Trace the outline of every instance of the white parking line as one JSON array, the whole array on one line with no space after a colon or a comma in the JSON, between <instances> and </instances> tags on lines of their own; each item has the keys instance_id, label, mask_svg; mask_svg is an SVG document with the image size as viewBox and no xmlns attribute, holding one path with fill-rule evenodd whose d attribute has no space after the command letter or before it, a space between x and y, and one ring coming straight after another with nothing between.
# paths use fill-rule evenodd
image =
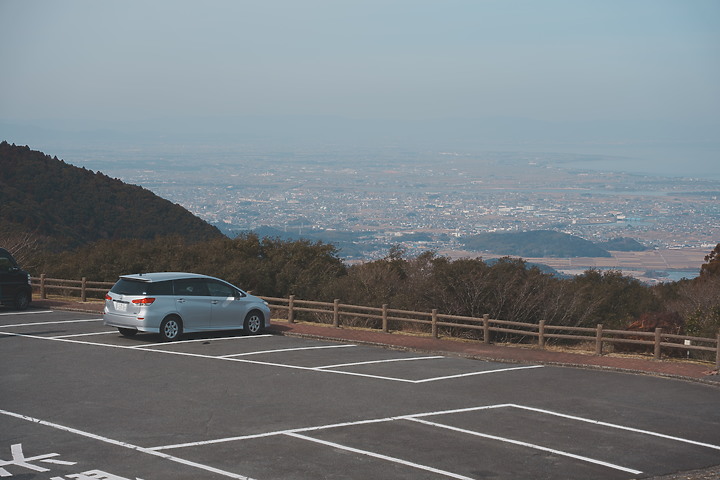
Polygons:
<instances>
[{"instance_id":1,"label":"white parking line","mask_svg":"<svg viewBox=\"0 0 720 480\"><path fill-rule=\"evenodd\" d=\"M7 325L0 325L0 328L20 327L45 325L60 324L78 323L95 322L102 321L102 319L80 319L78 320L52 321L48 322L40 322L26 323Z\"/></svg>"},{"instance_id":2,"label":"white parking line","mask_svg":"<svg viewBox=\"0 0 720 480\"><path fill-rule=\"evenodd\" d=\"M324 366L314 367L320 369L327 369L343 367L364 365L395 362L410 361L422 360L439 359L446 358L443 356L429 356L425 357L399 358L393 359L379 360L358 362L338 364Z\"/></svg>"},{"instance_id":3,"label":"white parking line","mask_svg":"<svg viewBox=\"0 0 720 480\"><path fill-rule=\"evenodd\" d=\"M607 462L554 449L538 445L502 437L482 433L460 428L420 419L416 418L407 418L411 421L424 424L438 428L446 429L470 435L512 444L542 451L579 460L590 463L596 464L618 470L637 475L643 473L642 471L621 466Z\"/></svg>"},{"instance_id":4,"label":"white parking line","mask_svg":"<svg viewBox=\"0 0 720 480\"><path fill-rule=\"evenodd\" d=\"M51 310L39 311L30 310L32 311L17 311L2 313L0 313L0 316L8 316L19 315L36 314L53 313L53 311Z\"/></svg>"},{"instance_id":5,"label":"white parking line","mask_svg":"<svg viewBox=\"0 0 720 480\"><path fill-rule=\"evenodd\" d=\"M117 334L117 331L113 330L111 331L107 331L91 333L85 333L65 335L49 337L48 338L54 339L58 339L78 337L91 336L98 335Z\"/></svg>"},{"instance_id":6,"label":"white parking line","mask_svg":"<svg viewBox=\"0 0 720 480\"><path fill-rule=\"evenodd\" d=\"M28 416L4 410L0 410L0 414L8 416L71 433L102 442L129 449L168 460L188 466L214 473L230 478L241 480L252 480L249 477L226 471L177 457L153 450L98 435L80 430Z\"/></svg>"},{"instance_id":7,"label":"white parking line","mask_svg":"<svg viewBox=\"0 0 720 480\"><path fill-rule=\"evenodd\" d=\"M447 376L430 378L421 380L416 380L415 383L423 383L459 378L480 375L497 373L527 369L542 368L544 365L531 365L529 366L513 367L498 369L466 373Z\"/></svg>"},{"instance_id":8,"label":"white parking line","mask_svg":"<svg viewBox=\"0 0 720 480\"><path fill-rule=\"evenodd\" d=\"M266 362L240 358L228 358L217 356L150 348L145 350L158 353L216 360L239 362L258 365L335 374L384 380L405 383L416 384L439 380L444 380L468 376L534 368L543 368L542 364L526 367L515 367L507 369L490 370L450 376L419 380L415 380L359 373L355 372L314 367L308 367L270 362ZM101 343L77 340L69 338L46 337L12 332L0 332L0 335L6 335L45 340L65 342L86 345L139 351L143 347L164 345L168 346L180 344L183 342L176 342L135 346L119 345ZM261 336L229 337L214 340L257 338ZM211 339L190 340L187 342L207 341Z\"/></svg>"},{"instance_id":9,"label":"white parking line","mask_svg":"<svg viewBox=\"0 0 720 480\"><path fill-rule=\"evenodd\" d=\"M136 348L136 349L160 346L165 346L180 345L188 343L205 342L242 339L253 339L274 336L270 334L263 334L261 335L242 335L226 337L206 338L186 340L181 340L169 342L162 342L130 346L127 348Z\"/></svg>"},{"instance_id":10,"label":"white parking line","mask_svg":"<svg viewBox=\"0 0 720 480\"><path fill-rule=\"evenodd\" d=\"M653 436L670 440L689 444L713 449L720 450L720 445L715 445L667 435L655 432L633 428L615 424L574 416L559 413L547 410L523 406L517 405L511 405L515 408L556 416L572 420L579 421L612 428Z\"/></svg>"},{"instance_id":11,"label":"white parking line","mask_svg":"<svg viewBox=\"0 0 720 480\"><path fill-rule=\"evenodd\" d=\"M513 404L497 404L482 406L429 412L324 425L269 432L257 434L191 442L180 444L160 446L149 448L155 451L202 446L282 435L289 436L327 445L337 448L404 464L409 464L403 460L316 439L302 434L310 432L378 423L383 423L407 420L427 425L436 428L448 429L465 434L542 451L578 460L637 475L644 473L639 470L605 461L539 445L471 430L451 426L433 421L423 420L423 418L486 410L513 408L521 409L549 415L553 415L596 425L621 429L638 433L709 448L720 449L720 446L695 441L666 435L660 433L613 424L536 408ZM448 472L432 470L447 475L456 475Z\"/></svg>"},{"instance_id":12,"label":"white parking line","mask_svg":"<svg viewBox=\"0 0 720 480\"><path fill-rule=\"evenodd\" d=\"M308 441L314 442L334 448L360 454L371 457L389 461L395 463L405 465L410 467L435 473L460 480L475 480L472 478L446 471L396 458L365 450L361 450L343 445L314 438L294 433L288 433L285 435Z\"/></svg>"},{"instance_id":13,"label":"white parking line","mask_svg":"<svg viewBox=\"0 0 720 480\"><path fill-rule=\"evenodd\" d=\"M357 345L345 344L341 344L339 345L318 346L314 347L302 347L294 348L278 349L250 352L220 356L216 357L217 358L225 359L243 356L248 356L260 354L273 353L277 353L293 351L314 350L353 347Z\"/></svg>"},{"instance_id":14,"label":"white parking line","mask_svg":"<svg viewBox=\"0 0 720 480\"><path fill-rule=\"evenodd\" d=\"M152 450L168 450L182 448L201 446L247 440L281 435L285 435L291 433L298 433L315 431L333 428L345 427L370 424L375 423L380 423L402 419L406 417L385 417L387 418L372 419L318 426L307 427L285 430L231 437L170 445L159 446L150 448Z\"/></svg>"}]
</instances>

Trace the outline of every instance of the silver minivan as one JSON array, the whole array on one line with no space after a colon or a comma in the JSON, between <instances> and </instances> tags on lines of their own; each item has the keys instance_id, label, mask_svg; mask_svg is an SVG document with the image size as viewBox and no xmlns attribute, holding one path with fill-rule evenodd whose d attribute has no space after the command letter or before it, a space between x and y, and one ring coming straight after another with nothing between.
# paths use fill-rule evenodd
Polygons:
<instances>
[{"instance_id":1,"label":"silver minivan","mask_svg":"<svg viewBox=\"0 0 720 480\"><path fill-rule=\"evenodd\" d=\"M220 279L200 274L175 272L122 275L105 297L104 324L117 328L123 336L132 336L139 332L159 333L164 341L177 340L184 333L241 329L254 336L270 325L270 309L266 302Z\"/></svg>"}]
</instances>

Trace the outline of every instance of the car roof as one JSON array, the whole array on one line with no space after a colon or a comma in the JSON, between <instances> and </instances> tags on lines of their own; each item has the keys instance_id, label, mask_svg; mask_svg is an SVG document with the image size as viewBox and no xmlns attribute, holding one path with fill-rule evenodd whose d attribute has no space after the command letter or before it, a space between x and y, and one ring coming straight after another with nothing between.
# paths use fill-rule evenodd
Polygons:
<instances>
[{"instance_id":1,"label":"car roof","mask_svg":"<svg viewBox=\"0 0 720 480\"><path fill-rule=\"evenodd\" d=\"M154 282L192 278L202 278L215 279L212 277L201 274L181 272L153 272L149 273L144 273L121 275L120 278L133 281L140 281L149 283Z\"/></svg>"}]
</instances>

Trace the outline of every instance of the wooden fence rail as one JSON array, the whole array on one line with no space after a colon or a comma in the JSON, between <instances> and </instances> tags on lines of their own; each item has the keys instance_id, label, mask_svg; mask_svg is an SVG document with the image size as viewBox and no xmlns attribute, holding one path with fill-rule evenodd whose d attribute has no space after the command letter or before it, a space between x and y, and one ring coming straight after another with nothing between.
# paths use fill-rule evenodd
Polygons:
<instances>
[{"instance_id":1,"label":"wooden fence rail","mask_svg":"<svg viewBox=\"0 0 720 480\"><path fill-rule=\"evenodd\" d=\"M262 297L276 314L282 312L290 323L297 321L298 314L305 313L306 320L333 324L334 327L342 327L344 319L352 319L349 324L379 329L389 334L392 330L403 330L405 325L429 329L434 338L440 337L439 328L447 328L451 337L458 331L468 330L480 335L484 343L490 344L494 333L503 333L520 337L536 337L538 347L545 348L548 339L558 339L594 343L596 355L603 355L604 345L627 344L652 347L654 359L660 360L664 351L676 350L714 353L716 368L720 368L720 331L714 339L665 333L659 327L652 332L645 332L605 329L601 323L594 328L550 325L543 320L535 324L493 319L486 313L482 318L441 314L435 308L430 312L425 312L391 309L385 303L381 308L343 304L337 299L332 302L322 302L297 299L292 295L287 298ZM81 301L86 301L88 292L103 293L113 286L113 282L89 282L84 277L80 280L49 279L44 275L32 278L33 286L37 288L41 298L46 298L49 290L65 292L80 292Z\"/></svg>"},{"instance_id":2,"label":"wooden fence rail","mask_svg":"<svg viewBox=\"0 0 720 480\"><path fill-rule=\"evenodd\" d=\"M48 291L52 291L71 294L78 291L82 302L87 301L87 293L106 293L114 284L114 282L102 282L88 281L85 276L80 280L72 280L49 278L44 274L41 274L40 277L31 277L32 284L39 292L40 298L44 299L47 298Z\"/></svg>"},{"instance_id":3,"label":"wooden fence rail","mask_svg":"<svg viewBox=\"0 0 720 480\"><path fill-rule=\"evenodd\" d=\"M543 320L536 324L509 321L490 318L486 313L482 318L439 314L435 308L430 312L421 312L391 309L386 304L380 308L341 304L337 299L333 303L301 300L291 296L289 298L263 297L276 312L285 312L289 323L297 322L297 315L302 312L316 314L315 318L308 317L308 321L320 321L330 319L333 326L340 327L344 318L367 320L373 320L383 332L390 332L390 322L397 324L397 330L401 330L401 324L428 325L433 338L439 338L439 327L462 330L470 330L480 332L483 343L491 343L493 333L504 333L519 336L536 337L539 348L545 348L548 339L559 339L594 343L596 355L602 355L606 345L627 344L651 347L654 359L661 360L662 354L674 350L705 352L714 353L716 368L720 368L720 331L716 338L709 338L663 333L660 327L651 332L645 332L605 329L601 323L594 328L550 325Z\"/></svg>"}]
</instances>

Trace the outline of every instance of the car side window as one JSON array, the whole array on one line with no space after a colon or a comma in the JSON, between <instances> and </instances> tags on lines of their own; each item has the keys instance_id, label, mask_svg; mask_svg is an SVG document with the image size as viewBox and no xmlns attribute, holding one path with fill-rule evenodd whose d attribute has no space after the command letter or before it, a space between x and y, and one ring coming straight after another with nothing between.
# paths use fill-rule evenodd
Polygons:
<instances>
[{"instance_id":1,"label":"car side window","mask_svg":"<svg viewBox=\"0 0 720 480\"><path fill-rule=\"evenodd\" d=\"M175 295L184 296L209 296L209 292L207 287L207 283L202 279L196 279L192 278L190 279L181 279L175 281Z\"/></svg>"},{"instance_id":2,"label":"car side window","mask_svg":"<svg viewBox=\"0 0 720 480\"><path fill-rule=\"evenodd\" d=\"M147 294L150 295L160 296L161 295L173 295L173 288L172 281L163 281L161 282L155 282L148 285L148 289Z\"/></svg>"},{"instance_id":3,"label":"car side window","mask_svg":"<svg viewBox=\"0 0 720 480\"><path fill-rule=\"evenodd\" d=\"M216 297L221 297L225 298L232 297L238 297L239 295L237 291L228 285L221 282L213 281L208 281L207 285L210 295Z\"/></svg>"},{"instance_id":4,"label":"car side window","mask_svg":"<svg viewBox=\"0 0 720 480\"><path fill-rule=\"evenodd\" d=\"M3 255L0 255L0 272L8 272L14 267L14 263L7 257Z\"/></svg>"}]
</instances>

